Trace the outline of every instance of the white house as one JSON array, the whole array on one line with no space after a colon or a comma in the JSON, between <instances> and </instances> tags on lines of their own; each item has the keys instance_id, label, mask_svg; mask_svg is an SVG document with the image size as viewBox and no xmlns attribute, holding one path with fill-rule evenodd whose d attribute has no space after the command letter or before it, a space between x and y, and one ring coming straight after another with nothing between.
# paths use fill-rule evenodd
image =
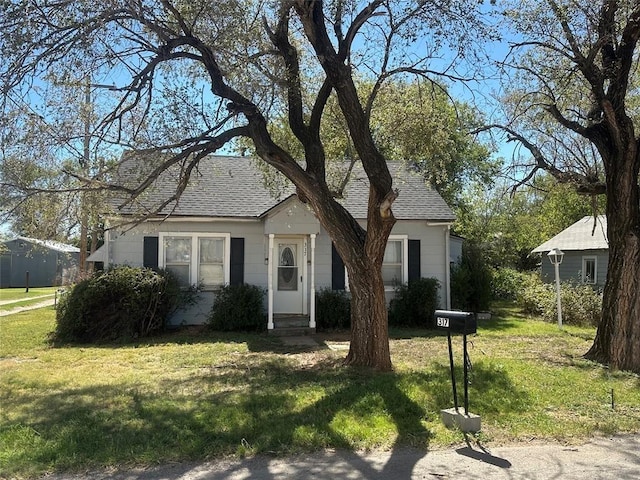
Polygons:
<instances>
[{"instance_id":1,"label":"white house","mask_svg":"<svg viewBox=\"0 0 640 480\"><path fill-rule=\"evenodd\" d=\"M563 260L559 267L559 276L562 281L575 281L599 286L603 286L606 280L608 261L607 218L603 215L597 216L586 216L541 245L535 248L532 252L542 254L541 271L543 280L550 282L554 280L554 267L547 257L548 252L554 248L558 248L564 252Z\"/></svg>"},{"instance_id":2,"label":"white house","mask_svg":"<svg viewBox=\"0 0 640 480\"><path fill-rule=\"evenodd\" d=\"M173 271L184 284L199 284L202 288L201 301L188 311L178 312L170 322L174 324L199 324L204 322L210 310L216 289L221 285L246 283L262 287L267 291L268 329L278 328L278 317L295 315L303 318L310 328L315 328L315 296L320 288L349 289L344 266L330 239L311 210L292 193L277 195L265 187L262 174L256 167L256 160L245 157L209 156L202 161L179 200L168 205L162 213L132 227L120 228L114 225L135 215L138 209L159 204L175 190L176 177L171 171L164 173L135 205L124 208L111 220L104 246L89 260L104 261L106 266L120 264L164 268ZM392 165L395 186L401 193L392 206L397 221L389 240L382 272L391 295L396 283L405 283L414 278L433 277L440 282L441 308L449 308L450 227L456 217L437 192L427 186L421 178L398 165ZM368 182L362 170L353 173L344 197L344 206L361 224L366 225ZM124 174L131 180L142 171L137 166Z\"/></svg>"}]
</instances>

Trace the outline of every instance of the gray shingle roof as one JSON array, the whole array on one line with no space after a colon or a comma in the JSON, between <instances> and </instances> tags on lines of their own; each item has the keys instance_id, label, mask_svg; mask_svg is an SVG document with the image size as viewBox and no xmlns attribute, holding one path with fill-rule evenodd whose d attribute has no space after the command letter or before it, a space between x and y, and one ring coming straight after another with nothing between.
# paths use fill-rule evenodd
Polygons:
<instances>
[{"instance_id":1,"label":"gray shingle roof","mask_svg":"<svg viewBox=\"0 0 640 480\"><path fill-rule=\"evenodd\" d=\"M454 221L456 216L436 190L425 184L424 180L418 175L405 169L403 164L393 163L389 165L393 180L393 188L399 189L399 195L391 208L396 219L411 220ZM363 168L356 168L353 173L345 193L344 205L353 216L358 219L364 219L367 215L369 184Z\"/></svg>"},{"instance_id":2,"label":"gray shingle roof","mask_svg":"<svg viewBox=\"0 0 640 480\"><path fill-rule=\"evenodd\" d=\"M608 243L606 235L607 227L607 220L605 215L600 215L595 218L595 230L594 228L594 216L586 216L544 243L534 249L531 253L542 253L547 252L554 248L559 248L564 251L608 249Z\"/></svg>"},{"instance_id":3,"label":"gray shingle roof","mask_svg":"<svg viewBox=\"0 0 640 480\"><path fill-rule=\"evenodd\" d=\"M257 160L248 157L210 156L201 161L197 170L192 175L188 186L177 203L165 208L162 213L174 216L203 217L234 217L257 218L293 194L295 190L289 183L278 193L267 188L264 183L262 174L256 165ZM427 186L419 176L408 172L400 165L391 165L395 188L401 192L392 209L397 219L414 219L451 222L456 218L453 212L435 190ZM132 205L127 206L119 212L125 215L137 214L141 209L153 209L174 193L179 175L175 167L162 174L147 191ZM355 218L366 219L368 193L368 183L363 170L359 168L354 170L345 194L344 205ZM127 159L119 171L120 181L127 185L135 185L145 172L145 165ZM150 171L152 164L147 164L146 171Z\"/></svg>"}]
</instances>

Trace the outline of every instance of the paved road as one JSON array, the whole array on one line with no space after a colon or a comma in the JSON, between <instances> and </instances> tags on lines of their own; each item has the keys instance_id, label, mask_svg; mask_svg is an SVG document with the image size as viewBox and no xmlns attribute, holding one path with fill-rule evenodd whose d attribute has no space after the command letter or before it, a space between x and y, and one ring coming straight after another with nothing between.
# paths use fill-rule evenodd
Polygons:
<instances>
[{"instance_id":1,"label":"paved road","mask_svg":"<svg viewBox=\"0 0 640 480\"><path fill-rule=\"evenodd\" d=\"M635 480L640 478L640 434L610 438L599 438L581 446L537 445L495 448L488 451L476 445L455 449L428 452L404 449L381 453L358 454L342 452L328 452L317 454L274 459L262 456L241 461L229 460L205 463L173 464L146 469L109 472L92 472L81 475L48 475L45 480L172 480L271 480L278 479L297 480L308 479L323 480L350 479L400 480L404 479L421 480L453 479L580 480Z\"/></svg>"}]
</instances>

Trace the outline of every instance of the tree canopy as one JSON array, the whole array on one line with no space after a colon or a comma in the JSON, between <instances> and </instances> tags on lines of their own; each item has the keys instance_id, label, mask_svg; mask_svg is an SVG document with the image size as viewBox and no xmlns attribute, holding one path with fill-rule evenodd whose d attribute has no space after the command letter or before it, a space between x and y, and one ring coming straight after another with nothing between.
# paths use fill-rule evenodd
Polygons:
<instances>
[{"instance_id":1,"label":"tree canopy","mask_svg":"<svg viewBox=\"0 0 640 480\"><path fill-rule=\"evenodd\" d=\"M588 358L608 363L613 367L640 371L640 194L639 180L640 158L637 132L638 42L640 35L640 5L634 1L603 0L589 3L566 0L549 0L542 2L524 0L507 2L502 5L505 28L513 37L510 54L503 63L508 85L505 122L488 126L499 129L521 144L529 153L529 170L524 182L543 169L559 181L574 185L580 193L591 195L606 194L606 213L608 221L609 262L603 302L603 315L592 349L587 353Z\"/></svg>"},{"instance_id":2,"label":"tree canopy","mask_svg":"<svg viewBox=\"0 0 640 480\"><path fill-rule=\"evenodd\" d=\"M0 71L4 104L33 101L34 86L42 82L70 82L90 76L96 83L108 85L118 95L100 123L100 135L146 156L159 151L172 153L158 157L153 169L137 186L103 185L124 192L132 203L161 172L175 165L183 171L172 198L178 198L201 159L239 138L250 138L257 156L287 177L296 187L299 199L309 204L335 244L349 274L352 297L352 342L346 363L391 369L382 277L380 267L388 237L395 222L391 206L401 191L394 189L385 154L377 144L371 128L372 106L383 85L395 76L440 76L463 80L474 76L473 45L486 31L477 1L435 0L431 2L375 0L369 2L292 0L286 1L238 0L225 2L153 0L66 1L51 3L34 0L5 1L1 20L3 61ZM320 127L333 93L355 151L371 185L366 230L336 201L327 181L326 146ZM305 165L271 135L269 127L273 119L287 118L288 128L303 148ZM362 99L356 85L356 78L367 78L373 85L369 94ZM103 180L93 178L88 185L104 184Z\"/></svg>"}]
</instances>

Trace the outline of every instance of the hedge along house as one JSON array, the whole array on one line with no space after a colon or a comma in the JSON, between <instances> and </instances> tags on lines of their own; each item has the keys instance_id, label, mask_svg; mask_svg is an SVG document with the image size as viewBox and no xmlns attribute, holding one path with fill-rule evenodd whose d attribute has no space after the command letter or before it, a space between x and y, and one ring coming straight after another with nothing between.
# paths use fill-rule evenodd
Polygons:
<instances>
[{"instance_id":1,"label":"hedge along house","mask_svg":"<svg viewBox=\"0 0 640 480\"><path fill-rule=\"evenodd\" d=\"M541 265L541 275L544 282L555 282L555 272L554 267L547 257L548 252L554 248L558 248L564 252L563 260L559 267L560 280L589 284L599 287L603 287L606 281L608 261L607 220L605 215L586 216L533 250L532 253L542 254Z\"/></svg>"},{"instance_id":2,"label":"hedge along house","mask_svg":"<svg viewBox=\"0 0 640 480\"><path fill-rule=\"evenodd\" d=\"M0 261L0 288L22 288L27 287L27 271L28 273L28 286L33 287L68 285L77 279L79 264L79 248L70 245L58 242L18 236L14 239L2 242Z\"/></svg>"},{"instance_id":3,"label":"hedge along house","mask_svg":"<svg viewBox=\"0 0 640 480\"><path fill-rule=\"evenodd\" d=\"M300 318L308 328L315 329L315 296L321 288L349 290L349 283L344 266L330 239L311 210L286 186L280 195L265 186L264 177L253 158L210 156L202 160L180 199L167 206L159 216L148 218L132 227L118 228L117 223L135 218L138 209L160 204L175 191L177 175L170 171L161 175L145 195L136 201L137 205L124 207L111 221L104 246L88 260L104 261L106 266L121 264L167 269L175 273L184 285L197 284L201 289L197 306L178 312L171 320L171 324L200 324L206 322L217 288L225 284L252 284L265 288L269 330L279 329L282 318ZM428 187L420 177L407 171L401 165L392 165L395 186L401 192L392 208L398 220L391 234L384 260L383 271L389 296L397 283L405 283L414 278L433 277L440 282L441 307L449 307L449 229L456 217L436 191ZM346 209L365 226L369 185L364 172L354 169L343 199ZM123 175L131 182L144 168L128 168Z\"/></svg>"}]
</instances>

